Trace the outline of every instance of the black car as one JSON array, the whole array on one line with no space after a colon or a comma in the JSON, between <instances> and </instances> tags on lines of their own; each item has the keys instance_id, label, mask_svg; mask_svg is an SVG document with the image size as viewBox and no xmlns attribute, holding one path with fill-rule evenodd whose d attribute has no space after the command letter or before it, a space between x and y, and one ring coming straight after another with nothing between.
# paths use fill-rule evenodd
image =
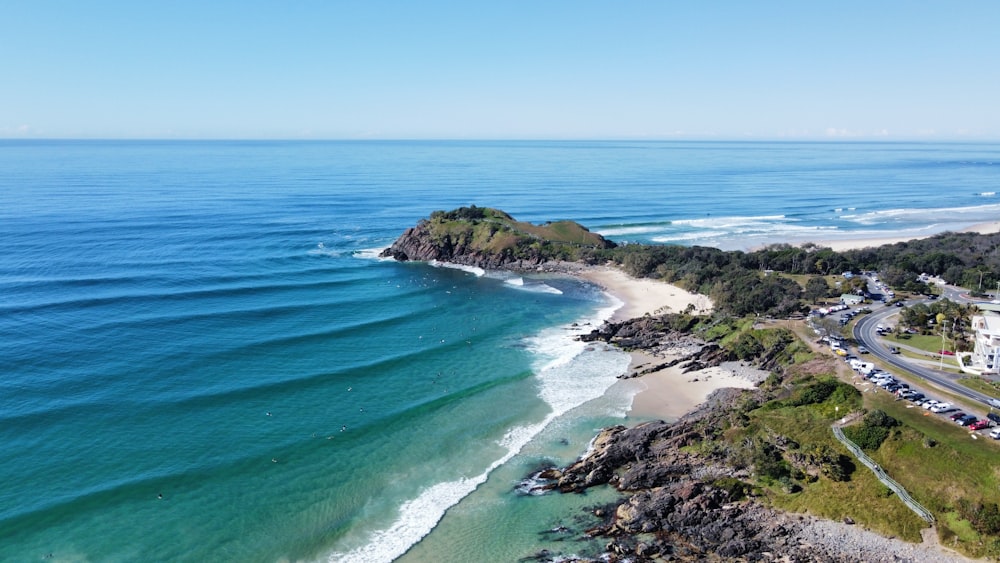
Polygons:
<instances>
[{"instance_id":1,"label":"black car","mask_svg":"<svg viewBox=\"0 0 1000 563\"><path fill-rule=\"evenodd\" d=\"M961 426L967 426L977 421L979 419L973 415L967 415L955 420Z\"/></svg>"}]
</instances>

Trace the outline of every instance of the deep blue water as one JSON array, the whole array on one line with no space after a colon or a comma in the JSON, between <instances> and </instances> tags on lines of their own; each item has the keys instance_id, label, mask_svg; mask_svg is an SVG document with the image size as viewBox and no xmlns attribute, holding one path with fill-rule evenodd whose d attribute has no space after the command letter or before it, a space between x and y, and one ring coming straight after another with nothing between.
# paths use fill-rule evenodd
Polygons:
<instances>
[{"instance_id":1,"label":"deep blue water","mask_svg":"<svg viewBox=\"0 0 1000 563\"><path fill-rule=\"evenodd\" d=\"M404 560L513 560L545 546L532 532L572 513L574 501L518 497L511 484L539 459L573 459L598 427L622 416L629 396L608 389L625 366L620 352L587 349L571 340L571 322L599 322L611 303L595 288L571 279L539 278L512 285L505 276L378 260L373 256L409 226L434 211L472 204L502 208L523 221L573 219L618 241L652 241L739 248L772 241L828 240L846 236L920 235L997 219L1000 144L646 143L618 142L0 142L0 452L0 561L31 561L50 553L62 560L137 561L391 560L430 534ZM497 539L496 525L524 532Z\"/></svg>"}]
</instances>

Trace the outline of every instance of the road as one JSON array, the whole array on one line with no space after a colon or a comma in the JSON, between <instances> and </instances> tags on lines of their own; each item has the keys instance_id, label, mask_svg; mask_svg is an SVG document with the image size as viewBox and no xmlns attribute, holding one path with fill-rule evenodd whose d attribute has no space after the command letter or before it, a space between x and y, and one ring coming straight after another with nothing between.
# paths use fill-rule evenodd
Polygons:
<instances>
[{"instance_id":1,"label":"road","mask_svg":"<svg viewBox=\"0 0 1000 563\"><path fill-rule=\"evenodd\" d=\"M956 382L954 375L911 363L898 355L891 354L876 333L876 325L881 324L887 324L886 319L900 310L895 307L880 307L876 305L871 313L859 318L853 329L853 334L859 345L863 345L869 349L870 353L896 368L904 372L931 382L953 393L984 404L989 407L989 401L992 397L970 389ZM966 302L955 289L946 287L944 296L953 301L960 302Z\"/></svg>"}]
</instances>

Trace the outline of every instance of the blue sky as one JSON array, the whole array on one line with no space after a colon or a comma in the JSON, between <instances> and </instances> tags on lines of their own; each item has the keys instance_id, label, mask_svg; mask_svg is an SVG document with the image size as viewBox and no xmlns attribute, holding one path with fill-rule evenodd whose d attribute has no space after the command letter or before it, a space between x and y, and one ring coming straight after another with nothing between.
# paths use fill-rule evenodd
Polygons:
<instances>
[{"instance_id":1,"label":"blue sky","mask_svg":"<svg viewBox=\"0 0 1000 563\"><path fill-rule=\"evenodd\" d=\"M0 4L0 138L153 138L356 139L379 138L510 139L713 139L1000 140L1000 1L681 2L505 1L483 2L404 1L195 1L145 2L8 0Z\"/></svg>"}]
</instances>

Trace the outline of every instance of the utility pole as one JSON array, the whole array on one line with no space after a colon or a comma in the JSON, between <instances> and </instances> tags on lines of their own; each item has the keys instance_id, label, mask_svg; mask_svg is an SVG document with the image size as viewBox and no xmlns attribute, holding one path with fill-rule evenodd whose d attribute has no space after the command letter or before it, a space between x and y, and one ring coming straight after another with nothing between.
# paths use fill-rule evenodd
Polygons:
<instances>
[{"instance_id":1,"label":"utility pole","mask_svg":"<svg viewBox=\"0 0 1000 563\"><path fill-rule=\"evenodd\" d=\"M941 336L941 346L939 350L939 366L938 370L943 372L943 361L944 339L944 322L942 322L940 326Z\"/></svg>"}]
</instances>

